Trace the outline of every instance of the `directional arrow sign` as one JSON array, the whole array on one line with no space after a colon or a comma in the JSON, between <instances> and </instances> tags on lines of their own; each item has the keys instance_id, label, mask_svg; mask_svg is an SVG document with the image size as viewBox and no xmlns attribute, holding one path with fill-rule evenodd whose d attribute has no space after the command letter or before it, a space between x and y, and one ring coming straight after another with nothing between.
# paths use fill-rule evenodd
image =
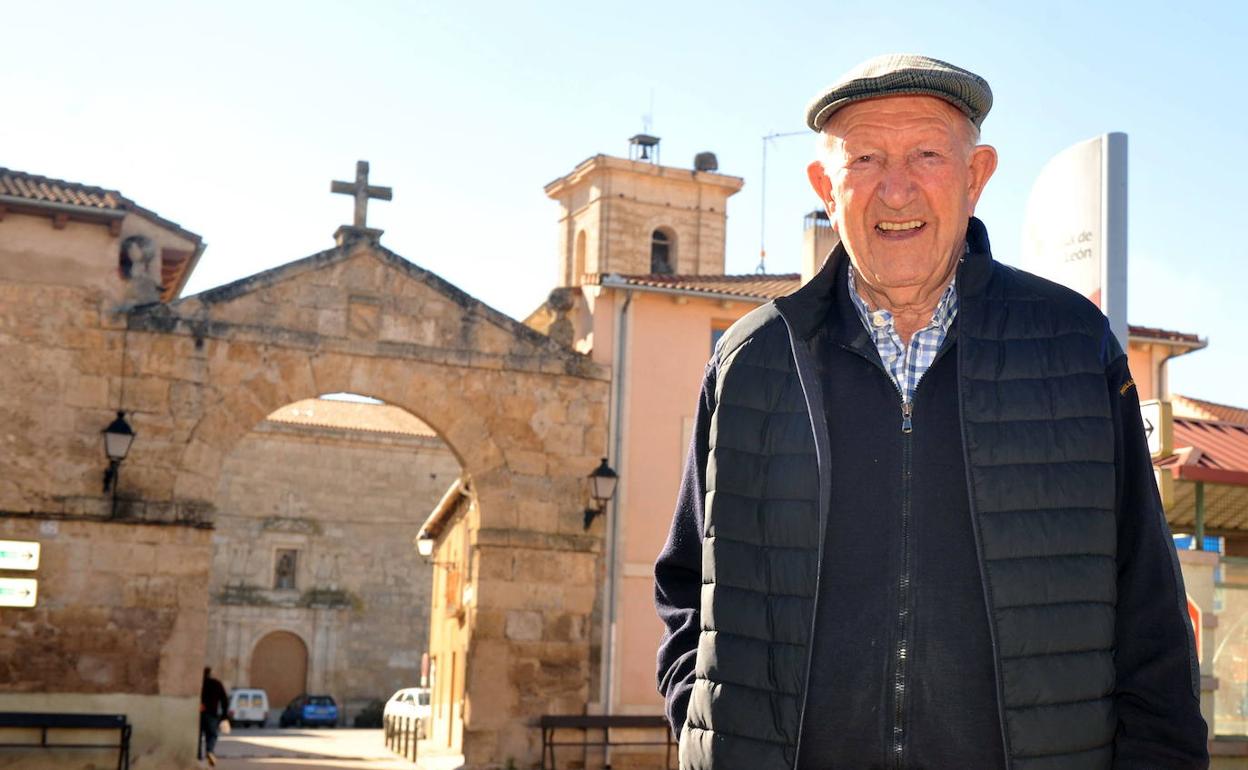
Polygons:
<instances>
[{"instance_id":1,"label":"directional arrow sign","mask_svg":"<svg viewBox=\"0 0 1248 770\"><path fill-rule=\"evenodd\" d=\"M1173 453L1173 433L1170 403L1157 400L1141 401L1140 408L1143 425L1152 459L1157 459L1168 456Z\"/></svg>"},{"instance_id":2,"label":"directional arrow sign","mask_svg":"<svg viewBox=\"0 0 1248 770\"><path fill-rule=\"evenodd\" d=\"M40 557L40 543L29 541L16 541L0 540L0 570L10 570L33 571L38 568Z\"/></svg>"},{"instance_id":3,"label":"directional arrow sign","mask_svg":"<svg viewBox=\"0 0 1248 770\"><path fill-rule=\"evenodd\" d=\"M34 607L37 599L37 579L16 579L0 578L0 607Z\"/></svg>"}]
</instances>

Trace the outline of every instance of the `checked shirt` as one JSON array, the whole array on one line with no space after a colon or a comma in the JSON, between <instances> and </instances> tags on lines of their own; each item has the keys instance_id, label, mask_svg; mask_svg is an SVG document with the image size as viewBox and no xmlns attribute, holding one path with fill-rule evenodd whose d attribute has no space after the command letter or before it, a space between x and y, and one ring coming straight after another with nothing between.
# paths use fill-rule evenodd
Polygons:
<instances>
[{"instance_id":1,"label":"checked shirt","mask_svg":"<svg viewBox=\"0 0 1248 770\"><path fill-rule=\"evenodd\" d=\"M913 335L907 347L895 331L893 315L885 309L870 310L856 289L855 270L851 268L848 272L849 293L863 324L873 341L884 365L906 404L912 403L915 390L921 378L934 361L956 314L958 305L955 281L951 281L938 302L928 324Z\"/></svg>"}]
</instances>

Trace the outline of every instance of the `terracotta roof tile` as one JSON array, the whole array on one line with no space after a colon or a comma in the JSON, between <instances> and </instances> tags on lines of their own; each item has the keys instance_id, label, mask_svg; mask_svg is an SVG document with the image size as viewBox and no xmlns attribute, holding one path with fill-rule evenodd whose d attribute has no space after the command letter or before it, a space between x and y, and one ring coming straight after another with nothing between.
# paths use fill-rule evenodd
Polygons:
<instances>
[{"instance_id":1,"label":"terracotta roof tile","mask_svg":"<svg viewBox=\"0 0 1248 770\"><path fill-rule=\"evenodd\" d=\"M1129 325L1128 330L1129 336L1165 341L1186 343L1203 347L1207 343L1195 334L1144 326Z\"/></svg>"},{"instance_id":2,"label":"terracotta roof tile","mask_svg":"<svg viewBox=\"0 0 1248 770\"><path fill-rule=\"evenodd\" d=\"M1248 408L1237 407L1174 394L1171 400L1173 412L1175 417L1209 420L1216 420L1243 425L1248 425Z\"/></svg>"},{"instance_id":3,"label":"terracotta roof tile","mask_svg":"<svg viewBox=\"0 0 1248 770\"><path fill-rule=\"evenodd\" d=\"M800 287L800 273L785 274L703 275L682 275L648 274L641 275L593 274L586 276L586 283L605 285L620 283L630 286L716 295L738 296L744 298L770 300L792 293Z\"/></svg>"},{"instance_id":4,"label":"terracotta roof tile","mask_svg":"<svg viewBox=\"0 0 1248 770\"><path fill-rule=\"evenodd\" d=\"M115 191L27 173L0 167L0 194L37 201L74 205L109 210L127 209L134 204Z\"/></svg>"},{"instance_id":5,"label":"terracotta roof tile","mask_svg":"<svg viewBox=\"0 0 1248 770\"><path fill-rule=\"evenodd\" d=\"M1239 425L1227 422L1176 418L1174 420L1174 442L1177 461L1206 468L1240 472L1248 472L1248 425ZM1199 452L1181 452L1189 447ZM1165 464L1174 464L1174 460Z\"/></svg>"},{"instance_id":6,"label":"terracotta roof tile","mask_svg":"<svg viewBox=\"0 0 1248 770\"><path fill-rule=\"evenodd\" d=\"M313 398L303 400L289 404L268 415L267 421L284 424L390 434L424 437L437 437L437 432L418 418L397 406Z\"/></svg>"}]
</instances>

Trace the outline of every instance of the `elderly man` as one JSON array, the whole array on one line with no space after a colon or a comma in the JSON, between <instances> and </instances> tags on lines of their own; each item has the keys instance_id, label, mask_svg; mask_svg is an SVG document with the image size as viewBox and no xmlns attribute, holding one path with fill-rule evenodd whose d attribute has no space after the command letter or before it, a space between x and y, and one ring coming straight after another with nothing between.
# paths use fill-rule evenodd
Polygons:
<instances>
[{"instance_id":1,"label":"elderly man","mask_svg":"<svg viewBox=\"0 0 1248 770\"><path fill-rule=\"evenodd\" d=\"M1158 497L1126 357L1096 307L1062 287L993 261L985 227L972 213L997 161L995 149L978 144L979 127L993 99L984 79L941 61L908 55L876 58L853 70L811 103L807 124L821 135L821 154L808 174L841 240L819 274L799 291L753 312L724 334L706 370L691 453L669 539L656 565L656 603L667 629L659 654L659 683L680 742L681 769L802 770L888 768L1055 770L1207 767L1206 727L1199 713L1198 673L1177 562Z\"/></svg>"}]
</instances>

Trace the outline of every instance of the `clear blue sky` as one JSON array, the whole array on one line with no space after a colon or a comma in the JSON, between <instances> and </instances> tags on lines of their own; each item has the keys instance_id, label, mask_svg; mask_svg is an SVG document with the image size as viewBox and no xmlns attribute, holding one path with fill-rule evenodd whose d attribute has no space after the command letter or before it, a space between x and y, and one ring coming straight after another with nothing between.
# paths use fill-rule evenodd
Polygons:
<instances>
[{"instance_id":1,"label":"clear blue sky","mask_svg":"<svg viewBox=\"0 0 1248 770\"><path fill-rule=\"evenodd\" d=\"M1175 391L1248 405L1248 303L1242 295L1248 255L1240 227L1247 216L1243 188L1248 138L1243 49L1248 37L1248 6L1242 3L752 2L253 2L22 3L6 6L0 165L112 188L203 235L209 246L188 289L196 292L329 247L336 226L350 221L351 200L327 193L331 179L352 179L356 159L371 160L374 183L395 188L394 202L372 204L369 223L387 230L382 243L505 312L522 318L542 301L556 277L556 209L541 187L596 152L622 154L653 100L653 133L661 136L664 163L689 167L696 151L716 151L722 172L744 177L747 185L729 204L728 271L750 273L758 262L762 135L803 129L803 106L816 91L854 63L879 53L914 50L951 61L986 76L997 96L983 138L998 148L1002 162L980 205L999 259L1016 262L1024 201L1046 159L1069 144L1115 129L1130 136L1130 321L1207 335L1210 347L1171 364ZM772 272L797 271L802 216L816 204L803 178L813 139L804 136L776 141L768 155L767 265Z\"/></svg>"}]
</instances>

